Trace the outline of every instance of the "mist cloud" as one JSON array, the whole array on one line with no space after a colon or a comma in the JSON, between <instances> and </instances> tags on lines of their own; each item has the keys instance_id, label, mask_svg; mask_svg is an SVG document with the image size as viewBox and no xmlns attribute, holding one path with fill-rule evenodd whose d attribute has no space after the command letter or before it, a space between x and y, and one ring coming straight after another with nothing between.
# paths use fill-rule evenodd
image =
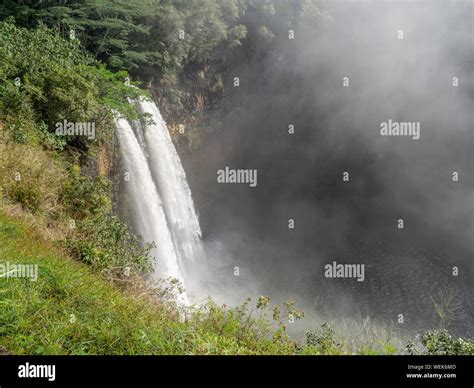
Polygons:
<instances>
[{"instance_id":1,"label":"mist cloud","mask_svg":"<svg viewBox=\"0 0 474 388\"><path fill-rule=\"evenodd\" d=\"M464 315L458 327L463 333L473 328L473 205L472 48L472 4L465 2L338 2L322 4L323 14L316 23L293 25L295 40L280 33L265 57L248 63L235 63L227 77L240 76L239 90L228 87L227 103L229 112L220 132L209 137L204 148L187 161L205 236L226 246L228 260L220 263L226 268L238 263L258 285L259 291L273 295L295 297L313 308L319 300L344 314L362 312L390 320L403 312L413 325L433 325L436 320L429 296L444 288L457 290L464 305ZM258 187L251 189L245 186L216 184L216 171L227 166L258 170ZM365 264L365 281L352 283L324 278L324 265L334 262ZM409 136L380 136L381 122L419 122L419 140ZM452 266L460 267L459 277L452 277ZM288 219L295 220L295 229L288 229ZM397 229L398 219L404 220L404 229ZM294 125L294 134L287 133L289 124ZM343 181L343 172L348 172L349 181ZM453 171L460 179L453 181Z\"/></svg>"}]
</instances>

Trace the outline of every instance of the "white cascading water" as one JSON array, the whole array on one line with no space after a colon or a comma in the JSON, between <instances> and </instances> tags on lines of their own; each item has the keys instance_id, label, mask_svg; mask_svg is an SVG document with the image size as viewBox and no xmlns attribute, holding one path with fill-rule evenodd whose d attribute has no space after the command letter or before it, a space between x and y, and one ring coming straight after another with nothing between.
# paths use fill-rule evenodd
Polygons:
<instances>
[{"instance_id":1,"label":"white cascading water","mask_svg":"<svg viewBox=\"0 0 474 388\"><path fill-rule=\"evenodd\" d=\"M190 262L201 255L201 232L190 190L184 170L171 138L165 122L156 104L150 101L141 101L137 103L141 113L152 113L153 124L145 126L144 135L149 157L150 168L157 187L162 198L169 229L174 241L180 264L185 269Z\"/></svg>"},{"instance_id":2,"label":"white cascading water","mask_svg":"<svg viewBox=\"0 0 474 388\"><path fill-rule=\"evenodd\" d=\"M148 125L135 124L135 133L128 121L122 118L116 119L119 143L125 168L130 174L131 179L127 184L127 194L135 231L142 236L145 242L154 242L156 246L151 253L155 258L154 277L165 279L172 277L177 279L185 285L184 279L190 276L191 268L196 258L201 257L202 248L200 239L201 231L184 170L165 123L156 104L148 101L137 101L137 106L141 112L151 114L153 123ZM187 296L182 294L179 301L187 304Z\"/></svg>"}]
</instances>

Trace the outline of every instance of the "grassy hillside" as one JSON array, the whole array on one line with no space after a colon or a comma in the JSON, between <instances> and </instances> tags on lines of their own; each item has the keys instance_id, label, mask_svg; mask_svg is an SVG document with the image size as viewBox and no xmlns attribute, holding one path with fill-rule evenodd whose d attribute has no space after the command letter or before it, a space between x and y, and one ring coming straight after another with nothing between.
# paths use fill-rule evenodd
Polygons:
<instances>
[{"instance_id":1,"label":"grassy hillside","mask_svg":"<svg viewBox=\"0 0 474 388\"><path fill-rule=\"evenodd\" d=\"M19 264L37 264L39 269L37 282L27 278L0 278L0 344L2 351L14 354L170 354L261 353L280 351L271 341L263 340L252 343L248 340L239 342L233 331L217 333L197 317L184 323L175 309L170 306L153 303L149 297L139 297L130 292L124 293L94 273L92 269L67 257L22 222L13 220L2 212L0 216L0 255L2 263Z\"/></svg>"},{"instance_id":2,"label":"grassy hillside","mask_svg":"<svg viewBox=\"0 0 474 388\"><path fill-rule=\"evenodd\" d=\"M0 214L0 256L3 262L29 264L35 264L39 266L38 280L12 278L0 280L1 299L0 320L0 345L9 352L15 354L38 354L135 353L167 352L166 346L173 347L161 328L166 320L158 309L145 308L144 303L123 294L98 276L93 274L91 269L66 257L48 243L41 239L35 232L23 224ZM148 344L147 338L153 338L154 347ZM167 325L179 324L170 320Z\"/></svg>"}]
</instances>

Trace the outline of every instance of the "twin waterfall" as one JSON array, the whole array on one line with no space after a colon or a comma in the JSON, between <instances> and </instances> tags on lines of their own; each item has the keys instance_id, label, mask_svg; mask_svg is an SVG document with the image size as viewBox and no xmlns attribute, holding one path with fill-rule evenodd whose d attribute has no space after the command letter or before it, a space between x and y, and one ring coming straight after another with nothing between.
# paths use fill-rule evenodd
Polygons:
<instances>
[{"instance_id":1,"label":"twin waterfall","mask_svg":"<svg viewBox=\"0 0 474 388\"><path fill-rule=\"evenodd\" d=\"M155 258L153 278L158 279L176 278L184 285L195 260L201 256L201 231L184 170L165 123L158 108L154 102L144 100L135 102L140 112L151 114L153 123L146 125L140 122L129 123L125 118L116 118L117 132L124 168L129 177L126 186L127 201L135 233L142 236L144 242L154 242L156 247L150 253ZM182 294L177 300L187 305L188 301L186 294Z\"/></svg>"}]
</instances>

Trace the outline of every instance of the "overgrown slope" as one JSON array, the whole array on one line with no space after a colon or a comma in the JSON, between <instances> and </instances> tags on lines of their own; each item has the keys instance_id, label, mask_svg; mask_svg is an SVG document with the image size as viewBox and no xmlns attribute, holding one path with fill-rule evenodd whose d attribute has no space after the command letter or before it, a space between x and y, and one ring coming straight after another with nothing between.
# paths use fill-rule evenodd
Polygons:
<instances>
[{"instance_id":1,"label":"overgrown slope","mask_svg":"<svg viewBox=\"0 0 474 388\"><path fill-rule=\"evenodd\" d=\"M14 354L217 354L292 353L299 350L293 342L282 336L274 339L259 335L260 330L266 330L266 326L260 323L252 328L243 325L237 314L227 314L223 309L211 304L186 319L171 305L154 301L149 295L141 296L129 291L125 293L103 279L89 267L67 257L50 243L42 239L34 229L22 222L16 221L0 212L0 255L3 264L14 270L14 265L38 265L37 279L0 276L0 344L2 351Z\"/></svg>"}]
</instances>

